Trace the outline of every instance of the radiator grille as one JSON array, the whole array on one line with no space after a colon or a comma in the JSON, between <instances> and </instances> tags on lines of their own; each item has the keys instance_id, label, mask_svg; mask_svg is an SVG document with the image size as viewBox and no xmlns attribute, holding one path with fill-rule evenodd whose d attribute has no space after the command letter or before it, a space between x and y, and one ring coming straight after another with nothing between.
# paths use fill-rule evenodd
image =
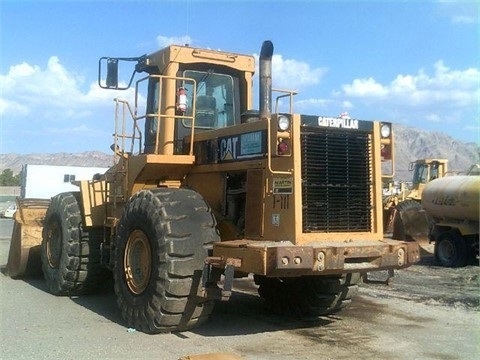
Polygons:
<instances>
[{"instance_id":1,"label":"radiator grille","mask_svg":"<svg viewBox=\"0 0 480 360\"><path fill-rule=\"evenodd\" d=\"M301 136L302 158L302 174L303 232L367 232L371 230L372 215L371 194L372 190L371 163L371 140L368 132L324 128L304 127Z\"/></svg>"}]
</instances>

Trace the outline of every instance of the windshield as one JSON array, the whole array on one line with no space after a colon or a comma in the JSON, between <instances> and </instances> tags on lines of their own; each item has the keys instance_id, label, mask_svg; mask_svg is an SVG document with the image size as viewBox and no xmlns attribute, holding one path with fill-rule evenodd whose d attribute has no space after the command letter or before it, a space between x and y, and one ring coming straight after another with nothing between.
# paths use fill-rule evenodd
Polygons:
<instances>
[{"instance_id":1,"label":"windshield","mask_svg":"<svg viewBox=\"0 0 480 360\"><path fill-rule=\"evenodd\" d=\"M415 184L421 183L425 183L427 182L428 172L428 165L424 164L417 164L414 170L414 174L412 182Z\"/></svg>"},{"instance_id":2,"label":"windshield","mask_svg":"<svg viewBox=\"0 0 480 360\"><path fill-rule=\"evenodd\" d=\"M233 95L234 83L232 76L214 73L213 70L205 71L198 71L188 70L184 72L183 76L187 78L193 78L196 82L197 91L196 92L195 117L195 128L213 129L220 128L234 125L234 116L235 112ZM187 103L191 105L193 96L193 85L188 82L185 86L187 97ZM191 116L193 107L189 105L186 114ZM191 126L190 121L184 120L183 122L184 126Z\"/></svg>"}]
</instances>

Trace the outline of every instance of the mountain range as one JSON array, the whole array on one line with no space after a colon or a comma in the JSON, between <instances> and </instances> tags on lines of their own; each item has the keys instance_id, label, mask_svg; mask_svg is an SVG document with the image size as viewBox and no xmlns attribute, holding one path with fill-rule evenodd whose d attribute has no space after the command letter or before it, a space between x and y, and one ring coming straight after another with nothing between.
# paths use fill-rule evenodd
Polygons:
<instances>
[{"instance_id":1,"label":"mountain range","mask_svg":"<svg viewBox=\"0 0 480 360\"><path fill-rule=\"evenodd\" d=\"M395 179L401 181L411 181L412 174L408 171L409 163L417 159L430 158L444 158L449 160L448 167L449 171L464 172L473 164L480 162L480 145L475 143L464 143L454 139L445 133L427 131L394 123L395 165ZM109 167L113 165L113 154L96 151L90 151L81 153L22 154L0 154L0 172L6 169L11 169L15 175L21 171L22 164L102 167Z\"/></svg>"}]
</instances>

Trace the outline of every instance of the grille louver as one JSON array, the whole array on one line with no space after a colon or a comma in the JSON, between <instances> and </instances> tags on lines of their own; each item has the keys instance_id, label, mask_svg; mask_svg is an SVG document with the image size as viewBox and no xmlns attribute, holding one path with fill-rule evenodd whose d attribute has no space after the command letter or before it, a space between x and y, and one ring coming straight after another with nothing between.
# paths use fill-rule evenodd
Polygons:
<instances>
[{"instance_id":1,"label":"grille louver","mask_svg":"<svg viewBox=\"0 0 480 360\"><path fill-rule=\"evenodd\" d=\"M372 213L371 198L372 185L371 170L371 140L368 132L363 132L324 128L304 127L301 136L302 158L302 190L303 212L303 232L363 232L371 230Z\"/></svg>"}]
</instances>

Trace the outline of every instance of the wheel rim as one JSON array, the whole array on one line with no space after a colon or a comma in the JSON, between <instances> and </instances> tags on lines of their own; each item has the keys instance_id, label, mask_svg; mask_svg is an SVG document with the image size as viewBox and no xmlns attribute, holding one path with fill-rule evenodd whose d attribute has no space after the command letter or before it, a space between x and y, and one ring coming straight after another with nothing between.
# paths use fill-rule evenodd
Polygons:
<instances>
[{"instance_id":1,"label":"wheel rim","mask_svg":"<svg viewBox=\"0 0 480 360\"><path fill-rule=\"evenodd\" d=\"M47 246L46 248L48 263L51 268L56 268L59 266L62 249L62 236L59 225L57 221L50 222L47 239Z\"/></svg>"},{"instance_id":2,"label":"wheel rim","mask_svg":"<svg viewBox=\"0 0 480 360\"><path fill-rule=\"evenodd\" d=\"M149 282L151 270L151 247L148 238L144 232L140 230L134 230L129 237L126 246L124 258L124 271L127 285L131 292L138 295L142 293L146 288Z\"/></svg>"},{"instance_id":3,"label":"wheel rim","mask_svg":"<svg viewBox=\"0 0 480 360\"><path fill-rule=\"evenodd\" d=\"M444 240L440 242L438 249L438 255L440 259L443 263L447 263L451 262L455 255L455 249L451 241L447 240Z\"/></svg>"}]
</instances>

